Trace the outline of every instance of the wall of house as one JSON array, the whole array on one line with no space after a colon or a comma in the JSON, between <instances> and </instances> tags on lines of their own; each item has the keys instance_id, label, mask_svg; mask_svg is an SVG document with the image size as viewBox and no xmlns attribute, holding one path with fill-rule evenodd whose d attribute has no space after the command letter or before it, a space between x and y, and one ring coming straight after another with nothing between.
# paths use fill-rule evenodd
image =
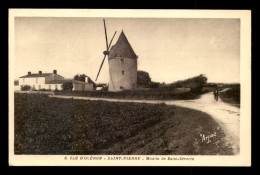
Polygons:
<instances>
[{"instance_id":1,"label":"wall of house","mask_svg":"<svg viewBox=\"0 0 260 175\"><path fill-rule=\"evenodd\" d=\"M29 78L19 78L19 85L21 90L21 86L29 85L30 86L33 88L33 87L38 90L39 88L41 89L44 87L45 83L45 77L33 77Z\"/></svg>"},{"instance_id":2,"label":"wall of house","mask_svg":"<svg viewBox=\"0 0 260 175\"><path fill-rule=\"evenodd\" d=\"M73 83L73 91L92 91L93 89L93 83L83 83L85 84L81 83L83 84L79 83Z\"/></svg>"},{"instance_id":3,"label":"wall of house","mask_svg":"<svg viewBox=\"0 0 260 175\"><path fill-rule=\"evenodd\" d=\"M23 78L19 78L19 91L21 88L21 86L29 85L30 86L34 89L37 90L44 89L48 90L50 86L51 88L51 90L55 90L56 85L58 90L62 90L62 88L61 84L46 84L48 82L54 80L60 80L65 79L61 76L56 74L53 74L46 77L37 77Z\"/></svg>"},{"instance_id":4,"label":"wall of house","mask_svg":"<svg viewBox=\"0 0 260 175\"><path fill-rule=\"evenodd\" d=\"M57 90L55 89L59 90L63 90L62 85L63 84L31 84L33 85L29 85L33 88L31 89L38 90L42 89L49 90ZM21 86L18 86L20 87L15 90L21 90Z\"/></svg>"},{"instance_id":5,"label":"wall of house","mask_svg":"<svg viewBox=\"0 0 260 175\"><path fill-rule=\"evenodd\" d=\"M113 59L109 59L109 71L110 73L109 78L110 76L109 85L109 91L119 91L125 89L135 89L137 86L137 59L129 58L123 58L123 62L120 57L117 57ZM121 72L124 71L124 73Z\"/></svg>"},{"instance_id":6,"label":"wall of house","mask_svg":"<svg viewBox=\"0 0 260 175\"><path fill-rule=\"evenodd\" d=\"M59 90L63 90L62 85L63 84L45 84L49 87L45 88L48 90L57 90L55 89Z\"/></svg>"}]
</instances>

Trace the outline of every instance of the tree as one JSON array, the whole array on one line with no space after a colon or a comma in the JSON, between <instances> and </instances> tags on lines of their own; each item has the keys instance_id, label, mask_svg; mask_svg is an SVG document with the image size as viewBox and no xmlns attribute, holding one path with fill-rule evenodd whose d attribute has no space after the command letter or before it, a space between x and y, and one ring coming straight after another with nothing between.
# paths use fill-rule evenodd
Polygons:
<instances>
[{"instance_id":1,"label":"tree","mask_svg":"<svg viewBox=\"0 0 260 175\"><path fill-rule=\"evenodd\" d=\"M197 93L201 92L202 88L206 85L207 81L207 77L205 77L205 76L201 74L201 75L191 78L188 79L183 81L183 83L182 83L184 87L188 87L192 89L190 90L195 93Z\"/></svg>"},{"instance_id":2,"label":"tree","mask_svg":"<svg viewBox=\"0 0 260 175\"><path fill-rule=\"evenodd\" d=\"M201 74L198 76L194 76L196 77L189 78L185 80L180 80L175 82L168 85L166 86L169 88L190 88L192 92L196 93L200 93L202 89L207 83L207 77L205 75Z\"/></svg>"},{"instance_id":3,"label":"tree","mask_svg":"<svg viewBox=\"0 0 260 175\"><path fill-rule=\"evenodd\" d=\"M151 79L148 72L142 71L138 71L137 74L137 82L138 86L148 87L151 83Z\"/></svg>"},{"instance_id":4,"label":"tree","mask_svg":"<svg viewBox=\"0 0 260 175\"><path fill-rule=\"evenodd\" d=\"M86 75L84 74L80 74L82 75L76 75L74 76L74 80L85 82L85 79Z\"/></svg>"},{"instance_id":5,"label":"tree","mask_svg":"<svg viewBox=\"0 0 260 175\"><path fill-rule=\"evenodd\" d=\"M160 84L159 82L151 82L149 86L151 88L158 88Z\"/></svg>"},{"instance_id":6,"label":"tree","mask_svg":"<svg viewBox=\"0 0 260 175\"><path fill-rule=\"evenodd\" d=\"M72 90L73 89L73 85L72 82L67 82L63 83L63 87L62 85L63 90Z\"/></svg>"}]
</instances>

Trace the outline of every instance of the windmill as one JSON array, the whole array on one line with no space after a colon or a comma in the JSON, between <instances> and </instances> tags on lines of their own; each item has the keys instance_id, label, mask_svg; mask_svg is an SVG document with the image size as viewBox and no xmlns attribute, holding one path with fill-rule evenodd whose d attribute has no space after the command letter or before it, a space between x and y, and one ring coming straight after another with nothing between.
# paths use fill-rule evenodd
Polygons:
<instances>
[{"instance_id":1,"label":"windmill","mask_svg":"<svg viewBox=\"0 0 260 175\"><path fill-rule=\"evenodd\" d=\"M137 56L133 50L125 35L123 31L121 33L116 44L111 47L111 50L110 47L112 42L116 33L116 31L114 34L108 46L107 35L105 19L104 21L103 19L104 25L106 44L106 51L103 52L104 56L99 69L96 79L97 80L104 62L107 55L108 56L109 70L109 91L120 91L126 89L135 89L137 85Z\"/></svg>"}]
</instances>

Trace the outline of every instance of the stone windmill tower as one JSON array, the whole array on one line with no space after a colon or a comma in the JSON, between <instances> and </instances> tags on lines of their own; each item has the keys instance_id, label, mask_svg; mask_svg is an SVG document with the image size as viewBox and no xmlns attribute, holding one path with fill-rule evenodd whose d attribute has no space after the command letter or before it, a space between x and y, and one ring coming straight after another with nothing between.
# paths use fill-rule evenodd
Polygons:
<instances>
[{"instance_id":1,"label":"stone windmill tower","mask_svg":"<svg viewBox=\"0 0 260 175\"><path fill-rule=\"evenodd\" d=\"M106 55L108 55L109 71L109 91L115 91L128 90L135 89L137 86L137 58L138 58L127 39L123 31L121 33L116 44L112 46L111 50L109 50L111 44L116 32L111 40L109 45L108 46L107 39L105 20L104 21L105 34L106 38L107 49L108 50L104 51L104 58L99 69L96 80L97 80L99 74L104 62Z\"/></svg>"}]
</instances>

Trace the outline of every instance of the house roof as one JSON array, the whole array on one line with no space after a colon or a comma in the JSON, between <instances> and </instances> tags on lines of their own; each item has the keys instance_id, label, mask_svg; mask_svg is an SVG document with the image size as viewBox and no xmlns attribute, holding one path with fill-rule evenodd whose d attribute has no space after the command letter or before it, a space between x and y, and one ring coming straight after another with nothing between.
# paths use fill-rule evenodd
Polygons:
<instances>
[{"instance_id":1,"label":"house roof","mask_svg":"<svg viewBox=\"0 0 260 175\"><path fill-rule=\"evenodd\" d=\"M88 78L89 83L97 84L88 76L85 77L89 77Z\"/></svg>"},{"instance_id":2,"label":"house roof","mask_svg":"<svg viewBox=\"0 0 260 175\"><path fill-rule=\"evenodd\" d=\"M84 82L76 80L67 79L63 79L61 80L53 80L46 83L47 84L62 84L68 82L70 82L76 84L87 84L87 82Z\"/></svg>"},{"instance_id":3,"label":"house roof","mask_svg":"<svg viewBox=\"0 0 260 175\"><path fill-rule=\"evenodd\" d=\"M50 75L52 75L52 73L44 73L40 74L35 74L25 75L18 78L29 78L42 77L46 77Z\"/></svg>"},{"instance_id":4,"label":"house roof","mask_svg":"<svg viewBox=\"0 0 260 175\"><path fill-rule=\"evenodd\" d=\"M125 35L123 31L122 31L115 45L113 45L109 53L108 59L112 59L116 57L116 56L120 56L130 58L132 58L136 59L137 57L137 56L132 48Z\"/></svg>"},{"instance_id":5,"label":"house roof","mask_svg":"<svg viewBox=\"0 0 260 175\"><path fill-rule=\"evenodd\" d=\"M68 82L72 82L72 80L67 79L64 79L60 80L52 80L48 82L45 83L47 84L62 84Z\"/></svg>"}]
</instances>

